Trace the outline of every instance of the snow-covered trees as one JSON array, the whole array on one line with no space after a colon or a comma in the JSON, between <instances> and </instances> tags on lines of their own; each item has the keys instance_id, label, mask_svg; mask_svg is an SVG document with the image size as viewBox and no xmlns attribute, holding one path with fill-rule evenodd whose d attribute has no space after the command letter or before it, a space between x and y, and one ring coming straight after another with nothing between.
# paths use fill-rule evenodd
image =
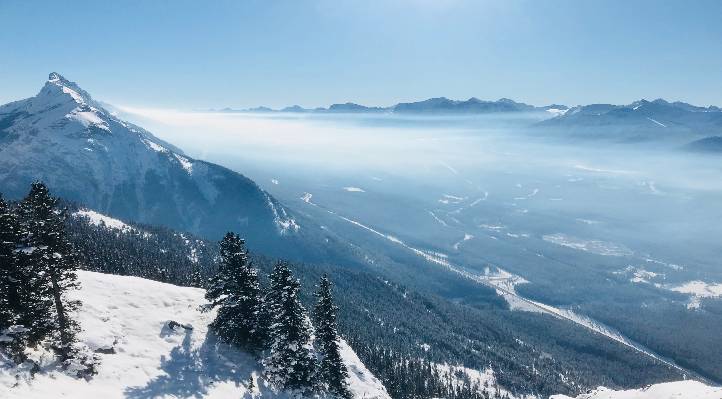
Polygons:
<instances>
[{"instance_id":1,"label":"snow-covered trees","mask_svg":"<svg viewBox=\"0 0 722 399\"><path fill-rule=\"evenodd\" d=\"M278 262L270 276L270 289L267 295L267 304L270 317L270 345L267 356L264 360L265 371L268 379L278 387L292 391L307 392L313 388L315 371L315 359L311 339L312 327L306 311L298 298L300 284L298 280L294 278L286 262Z\"/></svg>"},{"instance_id":2,"label":"snow-covered trees","mask_svg":"<svg viewBox=\"0 0 722 399\"><path fill-rule=\"evenodd\" d=\"M351 394L347 384L348 372L340 354L338 339L336 316L337 307L334 303L331 290L332 284L326 275L322 275L316 294L317 302L314 309L315 334L315 342L318 352L319 361L318 372L319 381L325 390L341 398L350 398Z\"/></svg>"},{"instance_id":3,"label":"snow-covered trees","mask_svg":"<svg viewBox=\"0 0 722 399\"><path fill-rule=\"evenodd\" d=\"M218 307L217 316L210 326L221 339L225 341L255 353L259 353L263 348L266 340L264 329L260 324L262 307L262 298L257 273L249 261L243 240L237 235L233 233L227 233L220 245L220 263L218 272L210 281L206 296L210 303L211 307Z\"/></svg>"},{"instance_id":4,"label":"snow-covered trees","mask_svg":"<svg viewBox=\"0 0 722 399\"><path fill-rule=\"evenodd\" d=\"M21 363L26 360L25 347L44 344L54 350L64 368L77 375L86 376L93 373L95 357L76 344L75 336L80 328L71 316L79 304L68 299L67 292L78 287L75 271L78 266L77 255L73 246L65 236L65 211L58 209L58 200L52 197L44 184L35 182L28 194L14 210L0 199L0 342L15 363Z\"/></svg>"},{"instance_id":5,"label":"snow-covered trees","mask_svg":"<svg viewBox=\"0 0 722 399\"><path fill-rule=\"evenodd\" d=\"M53 344L60 357L64 361L70 358L73 344L78 327L70 315L77 308L78 303L67 299L65 294L70 290L78 288L76 272L78 265L76 251L66 238L64 226L66 212L57 208L58 200L50 195L48 188L43 183L37 182L32 184L31 190L18 207L23 234L23 251L28 255L33 273L39 279L36 293L42 296L42 307L50 305L52 312L36 314L36 323L31 329L33 334L51 335Z\"/></svg>"},{"instance_id":6,"label":"snow-covered trees","mask_svg":"<svg viewBox=\"0 0 722 399\"><path fill-rule=\"evenodd\" d=\"M277 388L291 391L302 395L317 392L327 393L337 397L347 399L351 397L347 381L348 373L340 354L336 317L337 308L333 302L330 280L325 275L320 281L314 315L318 327L314 348L313 335L314 331L309 315L299 298L300 282L295 278L286 262L277 262L269 277L270 285L264 296L260 287L257 270L252 266L243 240L235 233L227 233L220 245L220 262L217 273L209 282L205 298L210 302L209 308L218 308L218 312L210 327L224 341L261 356L265 374L269 382Z\"/></svg>"},{"instance_id":7,"label":"snow-covered trees","mask_svg":"<svg viewBox=\"0 0 722 399\"><path fill-rule=\"evenodd\" d=\"M17 216L4 200L0 196L0 345L6 349L14 362L19 363L25 360L24 350L28 329L23 325L28 323L28 309L30 305L26 302L28 298L28 275L24 269L22 261L22 252L19 251L21 235L20 226Z\"/></svg>"},{"instance_id":8,"label":"snow-covered trees","mask_svg":"<svg viewBox=\"0 0 722 399\"><path fill-rule=\"evenodd\" d=\"M17 293L19 281L16 276L18 269L18 259L17 248L20 235L18 222L14 213L12 213L7 204L0 195L0 292L4 293L0 297L0 333L10 326L14 324L18 306Z\"/></svg>"}]
</instances>

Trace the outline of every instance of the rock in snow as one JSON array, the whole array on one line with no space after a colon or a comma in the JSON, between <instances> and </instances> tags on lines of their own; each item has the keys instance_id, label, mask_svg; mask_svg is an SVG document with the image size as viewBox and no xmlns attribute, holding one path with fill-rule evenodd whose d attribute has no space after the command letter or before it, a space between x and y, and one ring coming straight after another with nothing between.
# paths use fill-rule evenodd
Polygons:
<instances>
[{"instance_id":1,"label":"rock in snow","mask_svg":"<svg viewBox=\"0 0 722 399\"><path fill-rule=\"evenodd\" d=\"M214 312L201 312L205 291L201 289L175 286L139 278L81 271L77 274L83 287L72 295L84 302L78 318L83 330L79 338L98 354L102 361L97 374L88 382L68 376L59 371L45 371L38 374L32 380L16 379L15 375L5 368L0 359L0 397L8 399L87 398L119 399L148 398L198 398L289 397L286 393L273 392L263 379L257 362L249 355L218 342L206 327L214 316ZM384 386L366 368L346 342L341 342L342 354L350 374L350 387L356 398L389 398ZM246 385L254 378L255 392L248 392ZM190 328L170 328L170 320Z\"/></svg>"}]
</instances>

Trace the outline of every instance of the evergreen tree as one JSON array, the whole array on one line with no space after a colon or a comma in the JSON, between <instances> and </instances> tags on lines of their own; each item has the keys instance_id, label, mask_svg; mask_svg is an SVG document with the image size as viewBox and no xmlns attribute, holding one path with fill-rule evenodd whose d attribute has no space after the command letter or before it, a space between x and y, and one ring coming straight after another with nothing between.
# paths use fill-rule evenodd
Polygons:
<instances>
[{"instance_id":1,"label":"evergreen tree","mask_svg":"<svg viewBox=\"0 0 722 399\"><path fill-rule=\"evenodd\" d=\"M316 294L317 302L314 309L315 333L315 340L320 359L318 374L324 388L329 392L342 398L352 398L347 382L348 372L340 354L339 339L336 317L337 307L334 303L331 290L332 284L325 274L321 278Z\"/></svg>"},{"instance_id":2,"label":"evergreen tree","mask_svg":"<svg viewBox=\"0 0 722 399\"><path fill-rule=\"evenodd\" d=\"M200 266L196 263L194 263L192 269L191 274L189 280L189 285L192 287L201 288L205 285L203 285L203 280L201 274Z\"/></svg>"},{"instance_id":3,"label":"evergreen tree","mask_svg":"<svg viewBox=\"0 0 722 399\"><path fill-rule=\"evenodd\" d=\"M228 232L220 244L220 253L221 261L217 274L211 279L206 295L211 307L218 307L217 316L210 326L221 339L250 351L258 353L264 348L265 336L259 322L261 316L262 300L257 271L251 264L242 239L238 235Z\"/></svg>"},{"instance_id":4,"label":"evergreen tree","mask_svg":"<svg viewBox=\"0 0 722 399\"><path fill-rule=\"evenodd\" d=\"M303 393L310 391L314 384L313 379L315 372L315 359L312 352L313 347L311 343L312 327L305 309L298 299L298 294L300 287L299 281L293 277L288 265L284 262L278 262L270 276L270 289L267 296L267 304L271 318L270 331L270 347L268 356L264 360L265 372L269 380L276 386L280 388Z\"/></svg>"},{"instance_id":5,"label":"evergreen tree","mask_svg":"<svg viewBox=\"0 0 722 399\"><path fill-rule=\"evenodd\" d=\"M20 237L19 226L16 217L0 194L0 334L15 323L18 312L18 288L17 283L19 282L15 276L19 270L17 249L18 249Z\"/></svg>"},{"instance_id":6,"label":"evergreen tree","mask_svg":"<svg viewBox=\"0 0 722 399\"><path fill-rule=\"evenodd\" d=\"M54 349L58 352L62 361L72 358L72 345L79 327L71 317L72 312L78 308L78 302L68 300L65 295L69 290L78 288L76 272L78 265L78 257L73 246L66 237L64 224L66 217L66 211L57 208L57 199L52 197L44 184L37 182L32 184L31 190L18 207L23 232L23 252L28 255L27 261L31 264L30 271L34 277L32 284L33 302L36 307L30 310L30 322L31 338L35 341L51 336Z\"/></svg>"},{"instance_id":7,"label":"evergreen tree","mask_svg":"<svg viewBox=\"0 0 722 399\"><path fill-rule=\"evenodd\" d=\"M25 301L28 297L28 274L23 270L26 264L20 251L20 243L21 237L19 221L13 211L0 195L0 345L7 350L14 363L21 363L26 359L24 350L26 345L27 329L24 325L28 319L28 310L31 306Z\"/></svg>"}]
</instances>

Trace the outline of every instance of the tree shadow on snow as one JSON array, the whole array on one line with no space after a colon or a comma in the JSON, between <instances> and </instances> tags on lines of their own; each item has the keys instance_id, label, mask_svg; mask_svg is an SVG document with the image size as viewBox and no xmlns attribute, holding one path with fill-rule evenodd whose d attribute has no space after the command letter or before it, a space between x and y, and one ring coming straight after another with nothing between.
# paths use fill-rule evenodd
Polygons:
<instances>
[{"instance_id":1,"label":"tree shadow on snow","mask_svg":"<svg viewBox=\"0 0 722 399\"><path fill-rule=\"evenodd\" d=\"M247 384L253 372L258 370L256 360L250 355L231 348L229 345L219 342L213 333L208 332L202 345L196 349L191 348L192 330L185 330L185 335L181 345L173 348L168 357L162 355L160 368L163 374L151 380L144 386L126 388L125 397L129 399L147 399L168 396L183 398L203 398L215 383L231 383L236 386ZM169 331L165 325L160 336L167 336L177 332Z\"/></svg>"}]
</instances>

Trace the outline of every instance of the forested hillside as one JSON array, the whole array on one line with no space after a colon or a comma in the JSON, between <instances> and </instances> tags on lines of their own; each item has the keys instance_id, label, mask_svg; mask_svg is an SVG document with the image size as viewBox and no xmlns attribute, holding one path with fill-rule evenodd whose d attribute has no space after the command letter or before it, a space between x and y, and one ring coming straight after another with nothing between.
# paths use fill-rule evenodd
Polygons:
<instances>
[{"instance_id":1,"label":"forested hillside","mask_svg":"<svg viewBox=\"0 0 722 399\"><path fill-rule=\"evenodd\" d=\"M454 303L418 287L379 276L378 270L343 264L289 264L290 269L302 281L301 300L307 307L314 302L310 294L321 275L327 274L338 290L339 330L373 372L388 386L391 395L396 398L414 397L424 392L428 397L450 385L442 382L419 388L419 375L428 380L444 381L443 373L428 364L461 364L475 370L493 369L496 382L512 393L535 393L543 395L562 392L571 394L601 385L615 387L636 386L666 378L670 380L682 378L678 373L639 355L618 344L561 320L539 314L508 311L506 304L493 290L458 280L459 289L478 290L478 302L474 304ZM118 225L113 220L75 210L76 217L68 219L69 230L88 270L133 275L187 286L202 286L217 270L218 247L216 243L203 240L188 234L151 226L124 224ZM253 265L259 269L261 285L269 284L266 275L272 271L276 260L257 254L250 254ZM399 370L398 364L409 364Z\"/></svg>"}]
</instances>

